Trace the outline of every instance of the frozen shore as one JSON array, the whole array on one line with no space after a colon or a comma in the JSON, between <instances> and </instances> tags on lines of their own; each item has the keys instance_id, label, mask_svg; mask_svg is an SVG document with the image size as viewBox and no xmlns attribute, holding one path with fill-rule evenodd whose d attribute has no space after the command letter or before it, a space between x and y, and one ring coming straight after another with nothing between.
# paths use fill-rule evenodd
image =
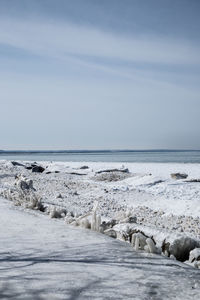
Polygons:
<instances>
[{"instance_id":1,"label":"frozen shore","mask_svg":"<svg viewBox=\"0 0 200 300\"><path fill-rule=\"evenodd\" d=\"M76 221L75 219L92 211L94 203L98 201L98 212L104 223L114 220L118 220L112 224L112 232L107 234L113 235L114 230L115 237L130 242L134 233L140 232L147 237L151 237L156 244L157 250L182 261L188 261L190 251L194 248L200 248L200 164L193 164L127 163L123 165L119 163L48 162L39 162L35 167L29 162L22 162L14 163L7 161L0 161L0 191L2 196L8 196L8 191L15 189L16 177L20 175L33 181L33 187L35 191L41 198L44 213L50 213L51 217L63 217L67 223L73 223L77 225L90 226ZM174 173L185 174L187 178L175 179L170 175ZM180 255L180 245L186 247ZM41 170L37 169L39 164ZM144 249L139 246L140 251Z\"/></svg>"}]
</instances>

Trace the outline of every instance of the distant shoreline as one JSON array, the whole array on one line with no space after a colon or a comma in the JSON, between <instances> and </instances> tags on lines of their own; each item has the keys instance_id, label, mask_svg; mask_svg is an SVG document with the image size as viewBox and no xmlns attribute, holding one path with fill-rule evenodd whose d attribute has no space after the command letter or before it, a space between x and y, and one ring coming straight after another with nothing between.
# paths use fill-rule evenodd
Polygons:
<instances>
[{"instance_id":1,"label":"distant shoreline","mask_svg":"<svg viewBox=\"0 0 200 300\"><path fill-rule=\"evenodd\" d=\"M199 149L185 150L187 149L149 149L143 150L145 149L137 150L130 150L126 149L118 150L113 149L109 150L105 149L107 150L0 150L0 154L34 154L39 153L37 154L44 153L48 154L57 153L138 153L136 152L140 153L153 152L151 153L161 152L165 153L166 152L196 152L200 151Z\"/></svg>"}]
</instances>

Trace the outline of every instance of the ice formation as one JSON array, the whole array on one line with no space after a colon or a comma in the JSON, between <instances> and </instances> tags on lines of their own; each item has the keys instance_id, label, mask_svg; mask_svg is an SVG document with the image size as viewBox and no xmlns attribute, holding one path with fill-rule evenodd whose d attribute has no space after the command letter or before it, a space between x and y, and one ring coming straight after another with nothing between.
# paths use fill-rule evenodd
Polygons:
<instances>
[{"instance_id":1,"label":"ice formation","mask_svg":"<svg viewBox=\"0 0 200 300\"><path fill-rule=\"evenodd\" d=\"M199 252L200 244L200 229L199 224L200 220L199 216L182 214L184 215L165 214L165 208L168 204L166 199L163 207L157 207L160 203L155 198L155 201L148 195L147 203L151 205L155 202L156 208L144 205L145 190L148 189L153 195L166 193L167 200L172 194L180 198L179 194L184 195L188 193L190 198L194 193L198 198L199 192L194 184L179 180L180 188L174 185L170 176L171 170L168 174L169 179L161 177L154 177L144 170L143 175L123 172L111 168L95 173L90 167L91 176L85 180L73 178L77 172L68 170L67 176L73 176L66 179L66 173L62 172L62 168L58 165L52 164L52 170L49 166L48 172L41 174L29 173L27 168L23 174L17 175L13 184L13 175L17 168L23 168L26 164L18 166L6 166L7 170L12 170L12 176L0 180L6 184L1 186L0 193L6 198L12 200L15 205L20 205L26 208L41 210L52 218L63 218L67 224L78 226L95 231L103 233L111 237L119 239L123 241L130 242L136 251L143 251L150 253L163 254L170 258L189 263L199 268L199 256L195 255ZM123 174L128 175L126 183L113 183L117 177L121 181ZM131 208L126 204L130 202L137 202L137 206ZM135 186L129 186L128 182L134 181ZM95 180L101 176L102 181ZM136 193L137 181L139 188ZM185 184L191 187L186 189ZM180 170L182 175L184 170ZM34 187L38 187L36 192Z\"/></svg>"}]
</instances>

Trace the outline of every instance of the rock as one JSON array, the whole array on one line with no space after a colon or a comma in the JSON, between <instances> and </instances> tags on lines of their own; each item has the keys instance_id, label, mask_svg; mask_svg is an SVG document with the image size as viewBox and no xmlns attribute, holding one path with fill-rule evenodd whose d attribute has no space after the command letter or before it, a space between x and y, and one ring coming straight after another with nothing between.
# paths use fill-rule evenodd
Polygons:
<instances>
[{"instance_id":1,"label":"rock","mask_svg":"<svg viewBox=\"0 0 200 300\"><path fill-rule=\"evenodd\" d=\"M191 183L200 183L200 179L193 179L189 180L184 181L186 182Z\"/></svg>"},{"instance_id":2,"label":"rock","mask_svg":"<svg viewBox=\"0 0 200 300\"><path fill-rule=\"evenodd\" d=\"M200 246L200 242L199 242L196 240L187 236L183 236L183 237L175 239L174 240L173 242L168 242L164 241L162 245L162 250L163 252L167 251L169 253L169 257L171 254L175 256L176 259L183 262L189 259L189 257L190 251L194 249L194 248L198 248Z\"/></svg>"},{"instance_id":3,"label":"rock","mask_svg":"<svg viewBox=\"0 0 200 300\"><path fill-rule=\"evenodd\" d=\"M104 234L108 235L108 236L113 238L117 238L117 234L115 230L111 229L108 229L104 231Z\"/></svg>"},{"instance_id":4,"label":"rock","mask_svg":"<svg viewBox=\"0 0 200 300\"><path fill-rule=\"evenodd\" d=\"M132 216L128 217L128 223L137 223L137 217L135 216Z\"/></svg>"},{"instance_id":5,"label":"rock","mask_svg":"<svg viewBox=\"0 0 200 300\"><path fill-rule=\"evenodd\" d=\"M35 166L32 168L32 172L40 173L44 172L45 169L43 167L39 166Z\"/></svg>"},{"instance_id":6,"label":"rock","mask_svg":"<svg viewBox=\"0 0 200 300\"><path fill-rule=\"evenodd\" d=\"M79 194L76 190L73 194L74 196L78 196Z\"/></svg>"},{"instance_id":7,"label":"rock","mask_svg":"<svg viewBox=\"0 0 200 300\"><path fill-rule=\"evenodd\" d=\"M30 190L28 189L36 190L33 187L33 181L30 179L28 179L22 175L18 175L20 176L16 176L15 181L15 185L16 183L17 187L23 190Z\"/></svg>"},{"instance_id":8,"label":"rock","mask_svg":"<svg viewBox=\"0 0 200 300\"><path fill-rule=\"evenodd\" d=\"M100 226L100 231L101 233L106 232L104 231L110 229L117 224L117 221L113 219L107 222L103 221Z\"/></svg>"},{"instance_id":9,"label":"rock","mask_svg":"<svg viewBox=\"0 0 200 300\"><path fill-rule=\"evenodd\" d=\"M87 218L86 218L82 220L81 221L81 227L88 229L91 229L91 224Z\"/></svg>"},{"instance_id":10,"label":"rock","mask_svg":"<svg viewBox=\"0 0 200 300\"><path fill-rule=\"evenodd\" d=\"M129 172L128 168L125 168L121 169L108 169L97 171L96 174L107 173L112 172L116 172L129 173Z\"/></svg>"},{"instance_id":11,"label":"rock","mask_svg":"<svg viewBox=\"0 0 200 300\"><path fill-rule=\"evenodd\" d=\"M60 208L54 207L56 206L52 206L50 207L49 208L49 212L50 218L63 218L65 217L67 212L66 209Z\"/></svg>"},{"instance_id":12,"label":"rock","mask_svg":"<svg viewBox=\"0 0 200 300\"><path fill-rule=\"evenodd\" d=\"M89 169L89 167L84 165L85 166L82 166L79 168L84 170L85 169Z\"/></svg>"},{"instance_id":13,"label":"rock","mask_svg":"<svg viewBox=\"0 0 200 300\"><path fill-rule=\"evenodd\" d=\"M60 192L56 197L57 198L62 198L62 196Z\"/></svg>"},{"instance_id":14,"label":"rock","mask_svg":"<svg viewBox=\"0 0 200 300\"><path fill-rule=\"evenodd\" d=\"M17 186L23 190L28 189L29 189L29 185L26 181L20 180L17 185Z\"/></svg>"},{"instance_id":15,"label":"rock","mask_svg":"<svg viewBox=\"0 0 200 300\"><path fill-rule=\"evenodd\" d=\"M135 216L129 216L131 217L127 217L119 221L119 223L137 223L137 217Z\"/></svg>"},{"instance_id":16,"label":"rock","mask_svg":"<svg viewBox=\"0 0 200 300\"><path fill-rule=\"evenodd\" d=\"M172 173L171 176L171 178L178 180L181 179L185 179L189 176L187 174L183 173Z\"/></svg>"},{"instance_id":17,"label":"rock","mask_svg":"<svg viewBox=\"0 0 200 300\"><path fill-rule=\"evenodd\" d=\"M11 161L12 165L15 166L23 166L24 167L26 165L13 161Z\"/></svg>"},{"instance_id":18,"label":"rock","mask_svg":"<svg viewBox=\"0 0 200 300\"><path fill-rule=\"evenodd\" d=\"M97 172L93 178L96 181L101 181L110 182L123 180L131 176L131 174L127 172L124 172L116 170L117 171L100 172L102 171Z\"/></svg>"},{"instance_id":19,"label":"rock","mask_svg":"<svg viewBox=\"0 0 200 300\"><path fill-rule=\"evenodd\" d=\"M35 164L31 164L30 166L26 166L27 171L28 170L32 170L34 168L32 167L37 167L37 165Z\"/></svg>"},{"instance_id":20,"label":"rock","mask_svg":"<svg viewBox=\"0 0 200 300\"><path fill-rule=\"evenodd\" d=\"M84 173L72 172L70 172L65 174L74 175L83 176L88 175Z\"/></svg>"},{"instance_id":21,"label":"rock","mask_svg":"<svg viewBox=\"0 0 200 300\"><path fill-rule=\"evenodd\" d=\"M193 249L191 252L190 250L189 258L189 262L191 262L191 263L195 261L200 261L200 248L197 248Z\"/></svg>"}]
</instances>

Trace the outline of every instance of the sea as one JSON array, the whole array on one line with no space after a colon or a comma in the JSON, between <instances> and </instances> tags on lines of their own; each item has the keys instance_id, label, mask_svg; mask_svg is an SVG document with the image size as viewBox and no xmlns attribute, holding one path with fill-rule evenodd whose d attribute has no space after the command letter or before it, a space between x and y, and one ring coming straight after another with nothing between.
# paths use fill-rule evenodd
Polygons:
<instances>
[{"instance_id":1,"label":"sea","mask_svg":"<svg viewBox=\"0 0 200 300\"><path fill-rule=\"evenodd\" d=\"M155 163L200 163L200 150L92 150L69 150L47 151L6 151L0 150L0 160L11 160L34 161L55 161L94 162L132 162Z\"/></svg>"}]
</instances>

